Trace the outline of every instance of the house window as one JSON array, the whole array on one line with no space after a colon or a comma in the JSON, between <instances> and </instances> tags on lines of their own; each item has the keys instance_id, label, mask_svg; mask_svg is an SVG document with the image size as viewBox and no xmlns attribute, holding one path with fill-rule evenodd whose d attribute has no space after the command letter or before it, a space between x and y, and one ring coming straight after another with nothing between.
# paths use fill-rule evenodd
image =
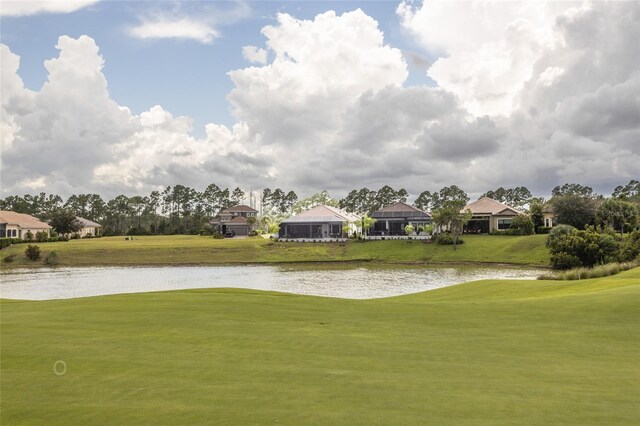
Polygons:
<instances>
[{"instance_id":1,"label":"house window","mask_svg":"<svg viewBox=\"0 0 640 426\"><path fill-rule=\"evenodd\" d=\"M497 221L499 230L509 229L510 228L512 223L512 219L510 218L508 219L498 219Z\"/></svg>"}]
</instances>

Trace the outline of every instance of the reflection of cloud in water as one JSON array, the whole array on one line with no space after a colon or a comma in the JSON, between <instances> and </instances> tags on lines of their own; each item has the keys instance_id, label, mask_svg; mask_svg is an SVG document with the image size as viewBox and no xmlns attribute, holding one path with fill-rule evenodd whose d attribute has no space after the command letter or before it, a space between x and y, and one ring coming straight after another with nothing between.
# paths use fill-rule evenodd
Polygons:
<instances>
[{"instance_id":1,"label":"reflection of cloud in water","mask_svg":"<svg viewBox=\"0 0 640 426\"><path fill-rule=\"evenodd\" d=\"M203 288L239 288L274 291L308 295L357 299L379 298L419 292L482 279L535 279L542 271L533 269L484 268L428 268L370 269L364 268L344 269L287 269L275 266L209 266L203 267L112 267L66 268L1 271L0 297L10 299L40 300L73 298L113 294Z\"/></svg>"}]
</instances>

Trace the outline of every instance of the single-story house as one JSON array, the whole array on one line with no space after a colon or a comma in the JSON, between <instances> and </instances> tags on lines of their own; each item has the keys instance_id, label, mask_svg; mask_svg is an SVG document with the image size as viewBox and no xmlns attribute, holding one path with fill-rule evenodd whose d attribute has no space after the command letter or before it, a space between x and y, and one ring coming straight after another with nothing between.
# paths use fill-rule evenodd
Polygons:
<instances>
[{"instance_id":1,"label":"single-story house","mask_svg":"<svg viewBox=\"0 0 640 426\"><path fill-rule=\"evenodd\" d=\"M472 233L489 233L502 230L509 229L514 217L520 214L517 210L502 203L487 197L482 198L466 205L461 212L471 211L473 216L464 229L465 232Z\"/></svg>"},{"instance_id":2,"label":"single-story house","mask_svg":"<svg viewBox=\"0 0 640 426\"><path fill-rule=\"evenodd\" d=\"M258 211L246 205L237 205L223 210L215 217L209 223L221 233L233 232L237 235L248 235L257 229L257 215ZM251 225L248 219L252 217L255 219Z\"/></svg>"},{"instance_id":3,"label":"single-story house","mask_svg":"<svg viewBox=\"0 0 640 426\"><path fill-rule=\"evenodd\" d=\"M370 217L377 219L369 233L372 235L405 235L404 228L408 225L412 225L417 232L418 226L423 226L431 224L431 216L427 213L415 207L401 202L399 202L385 207L375 212Z\"/></svg>"},{"instance_id":4,"label":"single-story house","mask_svg":"<svg viewBox=\"0 0 640 426\"><path fill-rule=\"evenodd\" d=\"M346 237L347 233L343 233L343 226L347 224L349 228L348 234L353 234L361 231L361 217L344 211L338 208L324 205L319 205L285 220L280 223L279 237L284 238L308 238L317 239Z\"/></svg>"},{"instance_id":5,"label":"single-story house","mask_svg":"<svg viewBox=\"0 0 640 426\"><path fill-rule=\"evenodd\" d=\"M77 233L83 238L89 235L92 236L97 236L101 235L101 230L102 226L100 224L78 216L75 221L81 222L82 226Z\"/></svg>"},{"instance_id":6,"label":"single-story house","mask_svg":"<svg viewBox=\"0 0 640 426\"><path fill-rule=\"evenodd\" d=\"M28 232L31 231L34 239L37 233L44 231L47 233L47 237L49 237L52 227L46 223L41 221L34 217L26 214L18 213L11 211L0 211L0 238L14 238L25 239Z\"/></svg>"}]
</instances>

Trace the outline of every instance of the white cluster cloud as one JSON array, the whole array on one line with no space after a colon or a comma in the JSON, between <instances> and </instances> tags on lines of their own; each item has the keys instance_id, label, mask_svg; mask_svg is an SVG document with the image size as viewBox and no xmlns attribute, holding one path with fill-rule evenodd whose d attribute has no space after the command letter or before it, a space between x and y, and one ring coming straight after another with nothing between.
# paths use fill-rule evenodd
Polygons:
<instances>
[{"instance_id":1,"label":"white cluster cloud","mask_svg":"<svg viewBox=\"0 0 640 426\"><path fill-rule=\"evenodd\" d=\"M84 35L77 39L61 36L56 47L61 50L58 57L45 62L49 78L39 92L27 91L17 73L19 58L6 46L1 44L2 64L2 189L4 193L41 190L65 194L98 191L110 196L120 192L147 192L152 188L175 183L206 185L215 178L222 184L233 185L236 172L245 172L246 180L265 181L268 166L246 152L242 145L235 142L243 133L241 125L229 131L226 127L210 125L205 139L191 137L191 119L173 116L158 105L139 115L133 115L128 108L120 106L110 98L105 77L102 72L103 60L93 39Z\"/></svg>"},{"instance_id":2,"label":"white cluster cloud","mask_svg":"<svg viewBox=\"0 0 640 426\"><path fill-rule=\"evenodd\" d=\"M330 11L305 21L280 13L275 24L264 28L265 46L245 46L242 54L255 65L228 72L235 86L227 97L238 123L231 128L208 123L204 138L193 137L191 118L175 117L158 105L137 116L110 99L102 70L103 60L92 38L59 38L60 56L46 63L50 79L38 93L25 89L17 73L19 58L2 45L2 191L7 194L39 188L61 192L100 191L106 194L144 192L169 184L181 183L202 188L211 181L225 186L294 188L302 195L326 188L339 196L351 189L365 186L374 189L387 184L417 193L455 183L474 195L499 186L525 185L538 194L546 194L555 185L577 180L604 192L640 174L640 62L629 50L640 37L640 8L628 3L600 4L476 3L464 8L457 2L428 2L417 9L402 2L397 11L402 23L430 55L439 50L444 55L427 67L439 87L406 87L408 68L403 52L387 44L375 20L360 10L338 15Z\"/></svg>"},{"instance_id":3,"label":"white cluster cloud","mask_svg":"<svg viewBox=\"0 0 640 426\"><path fill-rule=\"evenodd\" d=\"M265 49L259 48L255 46L243 46L242 51L243 57L250 62L259 64L264 65L267 63L267 57L268 53Z\"/></svg>"},{"instance_id":4,"label":"white cluster cloud","mask_svg":"<svg viewBox=\"0 0 640 426\"><path fill-rule=\"evenodd\" d=\"M183 17L179 18L160 16L155 16L150 18L144 18L140 24L130 29L130 34L136 38L145 39L156 39L173 38L194 40L204 44L209 44L219 37L219 33L210 23L190 17Z\"/></svg>"},{"instance_id":5,"label":"white cluster cloud","mask_svg":"<svg viewBox=\"0 0 640 426\"><path fill-rule=\"evenodd\" d=\"M97 3L100 0L11 0L2 0L0 7L0 15L5 16L25 16L46 13L70 13Z\"/></svg>"}]
</instances>

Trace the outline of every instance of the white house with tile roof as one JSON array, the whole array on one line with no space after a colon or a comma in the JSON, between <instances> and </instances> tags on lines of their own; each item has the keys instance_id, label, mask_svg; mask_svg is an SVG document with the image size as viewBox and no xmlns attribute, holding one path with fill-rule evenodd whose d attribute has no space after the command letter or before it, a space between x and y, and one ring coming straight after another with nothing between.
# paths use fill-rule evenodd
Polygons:
<instances>
[{"instance_id":1,"label":"white house with tile roof","mask_svg":"<svg viewBox=\"0 0 640 426\"><path fill-rule=\"evenodd\" d=\"M322 239L343 238L349 234L359 233L361 230L361 217L347 212L335 207L320 205L300 213L281 222L279 234L280 238ZM346 224L349 228L348 233L343 233L343 228Z\"/></svg>"}]
</instances>

